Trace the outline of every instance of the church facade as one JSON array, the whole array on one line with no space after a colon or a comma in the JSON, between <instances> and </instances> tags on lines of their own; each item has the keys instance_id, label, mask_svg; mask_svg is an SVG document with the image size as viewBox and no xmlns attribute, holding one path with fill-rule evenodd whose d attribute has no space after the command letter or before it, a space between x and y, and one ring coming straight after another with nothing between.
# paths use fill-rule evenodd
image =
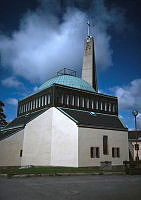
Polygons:
<instances>
[{"instance_id":1,"label":"church facade","mask_svg":"<svg viewBox=\"0 0 141 200\"><path fill-rule=\"evenodd\" d=\"M29 165L40 166L64 166L77 167L100 166L102 162L108 161L112 163L113 166L122 165L124 160L129 160L128 145L128 130L121 121L118 116L118 101L117 97L107 95L98 93L98 89L97 85L94 46L94 38L88 35L85 41L82 74L82 79L76 77L76 73L71 70L65 69L59 72L56 77L53 78L41 85L37 92L19 101L18 106L17 117L4 128L1 130L0 137L0 166L25 166Z\"/></svg>"}]
</instances>

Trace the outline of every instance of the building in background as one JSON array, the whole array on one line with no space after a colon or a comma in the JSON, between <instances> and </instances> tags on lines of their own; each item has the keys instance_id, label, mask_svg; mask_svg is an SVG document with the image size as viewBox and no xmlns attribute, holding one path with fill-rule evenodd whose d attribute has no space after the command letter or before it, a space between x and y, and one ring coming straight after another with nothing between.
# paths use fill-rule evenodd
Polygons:
<instances>
[{"instance_id":1,"label":"building in background","mask_svg":"<svg viewBox=\"0 0 141 200\"><path fill-rule=\"evenodd\" d=\"M129 157L132 162L134 160L135 162L137 155L137 148L138 150L138 156L140 161L141 159L141 131L137 130L138 131L130 131L128 132L129 144Z\"/></svg>"},{"instance_id":2,"label":"building in background","mask_svg":"<svg viewBox=\"0 0 141 200\"><path fill-rule=\"evenodd\" d=\"M18 108L17 117L2 130L0 134L0 166L24 166L28 165L41 166L64 166L77 167L100 166L102 162L109 161L113 166L122 165L124 160L129 160L128 143L128 130L119 119L118 114L118 101L117 97L107 95L98 93L94 47L94 38L88 35L84 43L84 52L82 74L82 79L77 77L75 72L68 69L64 69L57 73L57 76L47 81L42 85L39 88L37 92L23 99L18 102Z\"/></svg>"}]
</instances>

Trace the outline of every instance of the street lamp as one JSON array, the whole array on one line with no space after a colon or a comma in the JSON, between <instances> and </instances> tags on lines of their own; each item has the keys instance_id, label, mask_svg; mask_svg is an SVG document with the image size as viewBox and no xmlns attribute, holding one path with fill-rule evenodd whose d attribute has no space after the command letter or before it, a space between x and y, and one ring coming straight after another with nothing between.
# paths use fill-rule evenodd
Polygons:
<instances>
[{"instance_id":1,"label":"street lamp","mask_svg":"<svg viewBox=\"0 0 141 200\"><path fill-rule=\"evenodd\" d=\"M136 159L138 165L139 156L138 155L139 147L138 142L138 138L137 125L136 118L138 114L138 111L136 110L135 109L132 113L134 117L135 121L135 125L136 139L135 149L136 151Z\"/></svg>"}]
</instances>

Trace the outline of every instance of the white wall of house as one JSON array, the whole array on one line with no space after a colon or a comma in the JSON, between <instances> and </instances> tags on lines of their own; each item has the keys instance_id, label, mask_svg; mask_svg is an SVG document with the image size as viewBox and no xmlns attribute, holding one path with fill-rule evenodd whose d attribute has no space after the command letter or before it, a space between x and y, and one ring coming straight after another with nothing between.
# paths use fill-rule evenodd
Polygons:
<instances>
[{"instance_id":1,"label":"white wall of house","mask_svg":"<svg viewBox=\"0 0 141 200\"><path fill-rule=\"evenodd\" d=\"M51 150L51 165L56 166L65 166L78 167L78 128L74 121L73 121L60 111L58 109L54 108L53 109L52 133Z\"/></svg>"},{"instance_id":2,"label":"white wall of house","mask_svg":"<svg viewBox=\"0 0 141 200\"><path fill-rule=\"evenodd\" d=\"M107 161L112 161L112 165L122 165L124 160L129 160L128 143L128 132L123 131L109 130L99 129L87 128L79 127L78 136L78 147L79 167L92 166L100 166L100 162ZM90 153L90 147L99 147L100 149L100 158L91 158ZM103 137L104 135L108 136L108 155L103 155ZM112 155L112 147L119 147L120 149L120 157L118 158L113 158Z\"/></svg>"},{"instance_id":3,"label":"white wall of house","mask_svg":"<svg viewBox=\"0 0 141 200\"><path fill-rule=\"evenodd\" d=\"M134 142L136 141L132 142L134 154L134 160L136 160L137 152L135 149L135 146L136 142ZM139 160L141 160L141 142L140 140L137 144L139 145L139 151L138 152Z\"/></svg>"},{"instance_id":4,"label":"white wall of house","mask_svg":"<svg viewBox=\"0 0 141 200\"><path fill-rule=\"evenodd\" d=\"M24 134L23 149L22 166L30 165L41 166L45 166L50 165L51 159L51 140L52 124L52 120L53 110L51 107L50 109L46 111L28 123L25 128Z\"/></svg>"},{"instance_id":5,"label":"white wall of house","mask_svg":"<svg viewBox=\"0 0 141 200\"><path fill-rule=\"evenodd\" d=\"M18 132L11 136L0 141L0 166L21 166L21 163L20 150L22 150L23 146L23 142L24 130L22 130Z\"/></svg>"}]
</instances>

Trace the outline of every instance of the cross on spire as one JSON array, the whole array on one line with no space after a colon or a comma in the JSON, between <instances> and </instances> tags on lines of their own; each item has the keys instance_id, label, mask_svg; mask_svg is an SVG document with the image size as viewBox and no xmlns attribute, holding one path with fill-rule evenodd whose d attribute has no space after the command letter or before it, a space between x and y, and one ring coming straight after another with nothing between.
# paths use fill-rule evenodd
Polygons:
<instances>
[{"instance_id":1,"label":"cross on spire","mask_svg":"<svg viewBox=\"0 0 141 200\"><path fill-rule=\"evenodd\" d=\"M87 23L88 27L88 37L90 37L90 26L91 26L89 21L89 19Z\"/></svg>"}]
</instances>

